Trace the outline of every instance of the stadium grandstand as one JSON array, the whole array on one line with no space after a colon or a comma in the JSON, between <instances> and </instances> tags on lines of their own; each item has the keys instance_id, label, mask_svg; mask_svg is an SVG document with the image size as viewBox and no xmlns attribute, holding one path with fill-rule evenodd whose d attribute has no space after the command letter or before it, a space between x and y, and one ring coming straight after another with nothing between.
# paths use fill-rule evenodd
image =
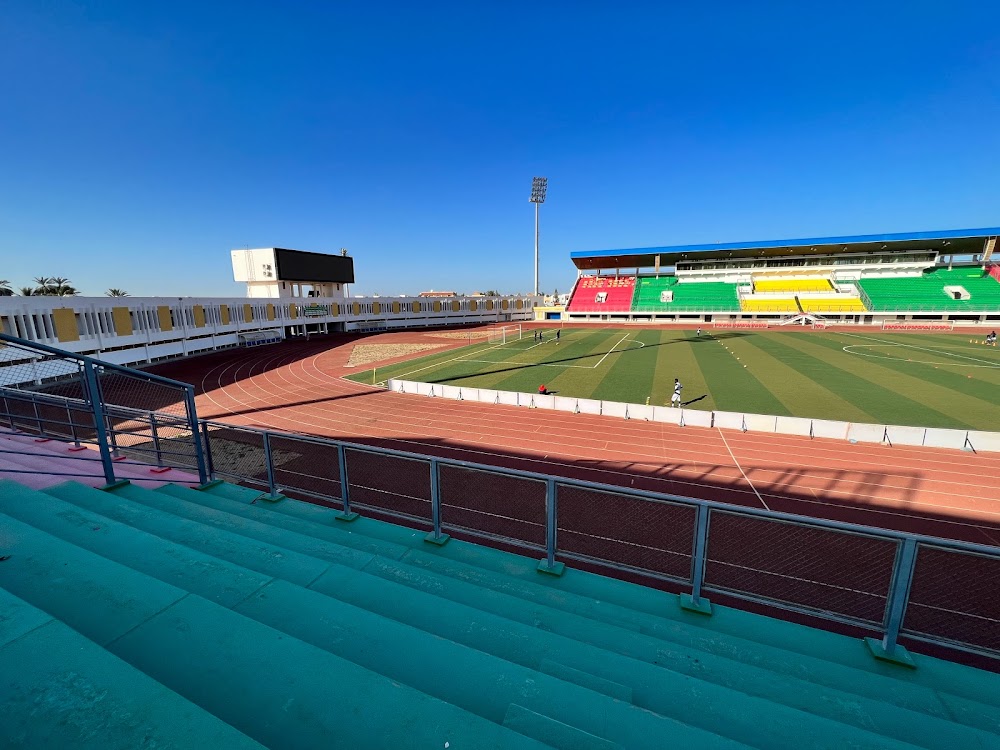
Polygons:
<instances>
[{"instance_id":1,"label":"stadium grandstand","mask_svg":"<svg viewBox=\"0 0 1000 750\"><path fill-rule=\"evenodd\" d=\"M871 325L904 323L989 324L1000 320L1000 266L990 263L1000 228L978 229L590 251L570 253L579 274L564 319L578 321L725 323L734 321L858 323Z\"/></svg>"}]
</instances>

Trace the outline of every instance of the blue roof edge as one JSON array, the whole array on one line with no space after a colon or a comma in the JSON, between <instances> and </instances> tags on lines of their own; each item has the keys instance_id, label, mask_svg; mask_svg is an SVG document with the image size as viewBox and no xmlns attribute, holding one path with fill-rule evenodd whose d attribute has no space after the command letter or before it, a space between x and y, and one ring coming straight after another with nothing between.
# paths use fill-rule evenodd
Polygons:
<instances>
[{"instance_id":1,"label":"blue roof edge","mask_svg":"<svg viewBox=\"0 0 1000 750\"><path fill-rule=\"evenodd\" d=\"M621 255L645 255L659 253L675 253L763 249L786 247L804 247L808 246L899 242L921 240L946 240L950 239L987 237L1000 235L1000 227L948 230L904 233L891 233L833 237L805 238L751 242L714 243L586 251L575 251L570 253L570 258L591 258Z\"/></svg>"}]
</instances>

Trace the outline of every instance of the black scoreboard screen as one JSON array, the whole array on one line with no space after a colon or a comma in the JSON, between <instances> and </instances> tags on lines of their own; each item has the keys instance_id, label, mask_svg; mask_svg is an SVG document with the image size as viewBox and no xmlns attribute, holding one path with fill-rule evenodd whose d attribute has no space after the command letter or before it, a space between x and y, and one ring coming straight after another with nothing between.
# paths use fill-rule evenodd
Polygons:
<instances>
[{"instance_id":1,"label":"black scoreboard screen","mask_svg":"<svg viewBox=\"0 0 1000 750\"><path fill-rule=\"evenodd\" d=\"M275 253L277 280L316 282L354 283L355 279L353 261L352 257L276 248Z\"/></svg>"}]
</instances>

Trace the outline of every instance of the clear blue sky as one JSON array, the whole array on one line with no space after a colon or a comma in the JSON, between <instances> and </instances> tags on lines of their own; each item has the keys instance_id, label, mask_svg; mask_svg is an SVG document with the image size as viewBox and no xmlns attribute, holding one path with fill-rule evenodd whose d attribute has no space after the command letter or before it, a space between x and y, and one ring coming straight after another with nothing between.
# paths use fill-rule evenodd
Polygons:
<instances>
[{"instance_id":1,"label":"clear blue sky","mask_svg":"<svg viewBox=\"0 0 1000 750\"><path fill-rule=\"evenodd\" d=\"M572 250L1000 225L1000 8L992 3L669 3L555 2L369 3L4 0L0 5L0 276L20 286L36 275L67 275L86 294L118 285L134 294L243 295L231 278L230 248L276 246L332 252L346 246L356 259L358 293L396 294L430 289L523 291L532 284L533 214L527 199L532 175L549 176L549 200L542 210L542 286L567 290L576 276L567 256Z\"/></svg>"}]
</instances>

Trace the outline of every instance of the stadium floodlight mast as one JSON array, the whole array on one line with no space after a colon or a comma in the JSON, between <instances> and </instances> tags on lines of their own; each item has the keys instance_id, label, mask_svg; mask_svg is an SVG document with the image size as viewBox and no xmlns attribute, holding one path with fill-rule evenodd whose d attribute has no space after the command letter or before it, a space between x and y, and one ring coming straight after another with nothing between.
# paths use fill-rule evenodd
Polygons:
<instances>
[{"instance_id":1,"label":"stadium floodlight mast","mask_svg":"<svg viewBox=\"0 0 1000 750\"><path fill-rule=\"evenodd\" d=\"M545 202L547 190L547 177L533 177L531 195L529 202L535 203L535 252L534 275L534 295L539 296L539 205Z\"/></svg>"}]
</instances>

